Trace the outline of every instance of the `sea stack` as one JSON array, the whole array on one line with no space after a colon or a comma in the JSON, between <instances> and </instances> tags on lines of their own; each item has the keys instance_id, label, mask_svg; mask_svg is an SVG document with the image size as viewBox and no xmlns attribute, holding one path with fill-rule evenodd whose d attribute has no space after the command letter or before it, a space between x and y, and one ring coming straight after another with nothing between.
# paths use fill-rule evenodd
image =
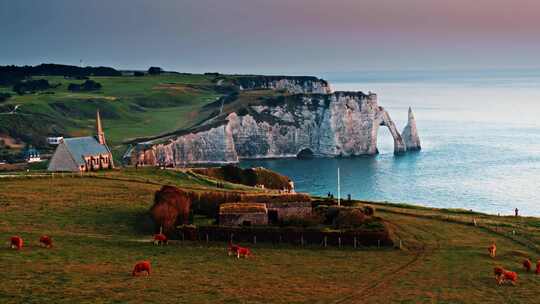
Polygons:
<instances>
[{"instance_id":1,"label":"sea stack","mask_svg":"<svg viewBox=\"0 0 540 304\"><path fill-rule=\"evenodd\" d=\"M411 107L409 107L408 114L408 122L403 131L402 134L403 139L406 146L407 151L416 151L421 150L421 145L420 140L417 129L416 124L415 118L413 113Z\"/></svg>"}]
</instances>

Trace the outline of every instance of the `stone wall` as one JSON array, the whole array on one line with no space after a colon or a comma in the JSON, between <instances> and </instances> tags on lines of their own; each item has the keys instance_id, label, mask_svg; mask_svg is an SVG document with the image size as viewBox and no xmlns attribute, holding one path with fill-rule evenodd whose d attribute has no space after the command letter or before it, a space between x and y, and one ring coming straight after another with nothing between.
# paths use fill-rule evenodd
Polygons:
<instances>
[{"instance_id":1,"label":"stone wall","mask_svg":"<svg viewBox=\"0 0 540 304\"><path fill-rule=\"evenodd\" d=\"M268 225L268 215L265 213L239 213L237 214L228 213L224 214L219 214L219 225L226 226L242 226L245 222L249 222L251 226L252 225Z\"/></svg>"},{"instance_id":2,"label":"stone wall","mask_svg":"<svg viewBox=\"0 0 540 304\"><path fill-rule=\"evenodd\" d=\"M302 218L312 215L312 207L311 202L299 202L281 203L277 203L273 202L271 203L266 203L267 208L269 212L273 211L277 211L278 220L286 220Z\"/></svg>"}]
</instances>

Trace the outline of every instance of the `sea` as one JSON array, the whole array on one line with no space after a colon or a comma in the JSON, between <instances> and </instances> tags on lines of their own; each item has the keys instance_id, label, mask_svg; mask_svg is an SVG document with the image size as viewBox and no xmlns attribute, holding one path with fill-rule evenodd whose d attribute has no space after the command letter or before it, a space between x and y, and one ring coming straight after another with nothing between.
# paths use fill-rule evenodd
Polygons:
<instances>
[{"instance_id":1,"label":"sea","mask_svg":"<svg viewBox=\"0 0 540 304\"><path fill-rule=\"evenodd\" d=\"M330 192L337 198L337 173L339 167L341 196L346 199L348 195L355 199L392 202L443 208L459 208L495 214L510 215L517 207L521 216L540 216L540 70L511 70L421 71L390 71L331 73L320 75L331 83L333 89L337 91L370 91L378 94L379 105L386 108L401 132L407 121L407 109L412 106L422 144L422 151L399 156L393 155L393 140L388 130L381 126L378 138L379 154L374 156L338 158L247 160L240 162L243 167L261 166L289 176L294 182L297 191L325 196Z\"/></svg>"}]
</instances>

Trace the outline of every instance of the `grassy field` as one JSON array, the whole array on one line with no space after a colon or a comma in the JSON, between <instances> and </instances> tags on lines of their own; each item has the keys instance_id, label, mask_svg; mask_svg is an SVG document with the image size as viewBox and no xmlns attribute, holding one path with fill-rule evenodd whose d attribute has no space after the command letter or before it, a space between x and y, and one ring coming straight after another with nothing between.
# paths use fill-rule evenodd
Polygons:
<instances>
[{"instance_id":1,"label":"grassy field","mask_svg":"<svg viewBox=\"0 0 540 304\"><path fill-rule=\"evenodd\" d=\"M253 303L538 303L540 276L524 273L520 266L523 257L540 258L540 252L537 247L540 234L540 219L489 216L457 210L443 210L374 203L377 212L395 232L395 238L403 240L403 249L351 248L320 248L314 245L303 248L288 245L274 246L267 244L251 245L256 257L249 260L239 260L227 256L224 243L202 243L176 242L166 247L155 247L150 244L150 236L139 228L139 221L151 205L153 193L161 183L171 183L188 188L211 189L213 182L184 172L134 171L104 173L93 177L17 178L0 179L0 239L7 241L11 235L19 234L26 240L26 247L20 252L8 249L7 245L0 247L0 265L3 277L0 286L0 303ZM496 286L492 273L496 264L519 272L518 286ZM146 258L152 262L153 272L150 277L130 277L133 263ZM50 250L39 248L36 242L41 234L52 235L56 247ZM492 260L487 253L487 247L493 239L497 242L498 256ZM479 227L470 225L474 216ZM240 187L235 190L250 190Z\"/></svg>"},{"instance_id":2,"label":"grassy field","mask_svg":"<svg viewBox=\"0 0 540 304\"><path fill-rule=\"evenodd\" d=\"M133 138L156 135L187 127L206 118L198 113L202 106L214 101L222 95L221 89L216 87L213 76L174 74L137 77L132 76L110 77L90 77L102 85L102 89L94 92L71 92L67 88L70 83L80 83L84 81L52 76L40 76L35 79L47 79L51 85L61 85L46 91L20 96L12 92L13 97L1 105L0 113L9 111L16 105L20 105L18 115L0 115L0 134L15 130L23 137L34 138L44 138L49 133L56 131L66 135L77 136L94 134L95 114L96 107L100 109L107 138L116 155L120 154L124 149L122 142ZM1 91L11 91L6 86Z\"/></svg>"}]
</instances>

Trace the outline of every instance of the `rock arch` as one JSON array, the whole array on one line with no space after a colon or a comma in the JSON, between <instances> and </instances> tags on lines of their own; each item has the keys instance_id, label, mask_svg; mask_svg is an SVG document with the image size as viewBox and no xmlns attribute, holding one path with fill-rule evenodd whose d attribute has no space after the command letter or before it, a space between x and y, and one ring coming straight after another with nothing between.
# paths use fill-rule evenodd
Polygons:
<instances>
[{"instance_id":1,"label":"rock arch","mask_svg":"<svg viewBox=\"0 0 540 304\"><path fill-rule=\"evenodd\" d=\"M314 153L311 148L303 148L297 153L296 157L299 159L308 159L313 158L315 154Z\"/></svg>"},{"instance_id":2,"label":"rock arch","mask_svg":"<svg viewBox=\"0 0 540 304\"><path fill-rule=\"evenodd\" d=\"M383 109L380 110L382 110L382 114L380 122L380 126L386 126L389 130L393 138L394 142L394 154L401 154L405 153L407 149L406 148L404 141L401 135L397 129L395 125L387 111Z\"/></svg>"}]
</instances>

